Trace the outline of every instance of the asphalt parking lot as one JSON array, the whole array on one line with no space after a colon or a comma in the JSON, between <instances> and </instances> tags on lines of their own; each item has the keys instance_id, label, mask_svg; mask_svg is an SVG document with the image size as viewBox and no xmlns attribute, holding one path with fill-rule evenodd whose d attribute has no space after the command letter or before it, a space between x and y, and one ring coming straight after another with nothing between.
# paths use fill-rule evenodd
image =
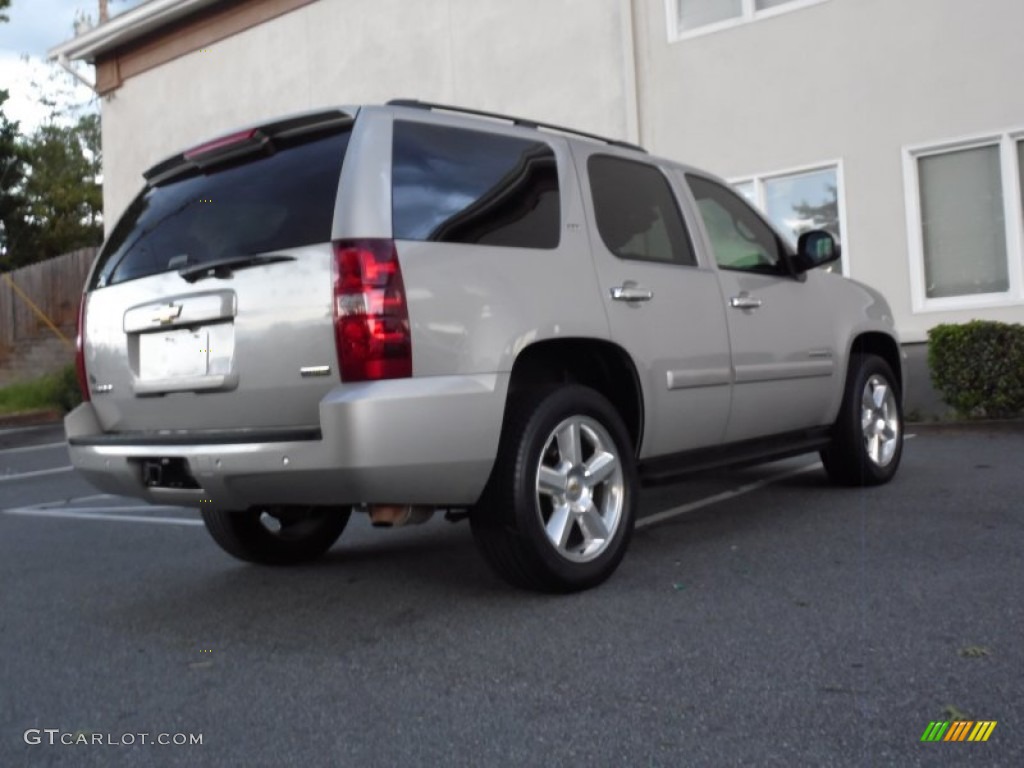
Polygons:
<instances>
[{"instance_id":1,"label":"asphalt parking lot","mask_svg":"<svg viewBox=\"0 0 1024 768\"><path fill-rule=\"evenodd\" d=\"M221 553L189 509L144 507L131 500L99 495L70 471L59 427L0 432L0 766L506 766L1024 766L1024 504L1024 427L920 430L907 444L902 469L891 486L868 490L832 489L812 456L714 475L644 492L641 524L623 566L603 588L564 598L512 591L492 576L476 553L467 527L438 520L420 527L378 532L357 517L328 557L315 565L283 570L246 566ZM987 743L920 742L930 721L996 721ZM150 740L201 737L202 744L146 744Z\"/></svg>"}]
</instances>

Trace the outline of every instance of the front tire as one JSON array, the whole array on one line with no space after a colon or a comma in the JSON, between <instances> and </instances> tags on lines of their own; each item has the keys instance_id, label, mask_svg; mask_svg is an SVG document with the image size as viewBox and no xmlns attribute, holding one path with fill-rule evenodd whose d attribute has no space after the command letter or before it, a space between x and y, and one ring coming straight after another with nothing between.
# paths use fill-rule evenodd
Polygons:
<instances>
[{"instance_id":1,"label":"front tire","mask_svg":"<svg viewBox=\"0 0 1024 768\"><path fill-rule=\"evenodd\" d=\"M348 508L304 507L267 507L240 511L202 509L202 517L208 531L217 544L226 552L243 561L271 565L288 565L312 561L325 553L342 534L352 511Z\"/></svg>"},{"instance_id":2,"label":"front tire","mask_svg":"<svg viewBox=\"0 0 1024 768\"><path fill-rule=\"evenodd\" d=\"M820 453L828 475L834 483L849 486L873 486L889 482L895 474L901 459L904 434L904 427L900 392L892 371L884 359L875 355L853 354L851 358L842 408L836 423L831 445Z\"/></svg>"},{"instance_id":3,"label":"front tire","mask_svg":"<svg viewBox=\"0 0 1024 768\"><path fill-rule=\"evenodd\" d=\"M636 499L636 473L631 441L619 415L604 397L590 388L568 384L519 398L510 407L494 470L483 497L471 514L471 527L481 553L499 575L514 586L549 592L570 592L594 587L612 575L625 553L634 527Z\"/></svg>"}]
</instances>

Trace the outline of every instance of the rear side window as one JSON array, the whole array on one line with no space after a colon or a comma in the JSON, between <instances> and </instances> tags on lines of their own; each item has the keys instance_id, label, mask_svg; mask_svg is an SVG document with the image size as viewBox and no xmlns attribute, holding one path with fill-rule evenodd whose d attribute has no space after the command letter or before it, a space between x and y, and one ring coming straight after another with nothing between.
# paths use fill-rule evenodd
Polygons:
<instances>
[{"instance_id":1,"label":"rear side window","mask_svg":"<svg viewBox=\"0 0 1024 768\"><path fill-rule=\"evenodd\" d=\"M394 125L393 163L393 232L396 239L543 249L555 249L559 244L561 214L556 157L547 143L471 130L397 120Z\"/></svg>"},{"instance_id":2,"label":"rear side window","mask_svg":"<svg viewBox=\"0 0 1024 768\"><path fill-rule=\"evenodd\" d=\"M287 145L275 145L275 151L230 166L180 177L168 184L145 188L124 213L102 251L91 287L100 287L179 268L235 256L259 254L330 241L341 167L350 136L347 131Z\"/></svg>"},{"instance_id":3,"label":"rear side window","mask_svg":"<svg viewBox=\"0 0 1024 768\"><path fill-rule=\"evenodd\" d=\"M593 155L587 160L597 228L606 247L619 258L696 266L696 261L687 230L674 195L664 174L656 166L604 155Z\"/></svg>"}]
</instances>

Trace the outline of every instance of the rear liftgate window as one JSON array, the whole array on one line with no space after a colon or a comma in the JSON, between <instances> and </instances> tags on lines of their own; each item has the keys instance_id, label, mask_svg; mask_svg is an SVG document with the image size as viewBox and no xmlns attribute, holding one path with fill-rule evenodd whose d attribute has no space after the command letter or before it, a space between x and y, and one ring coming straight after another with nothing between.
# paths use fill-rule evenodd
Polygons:
<instances>
[{"instance_id":1,"label":"rear liftgate window","mask_svg":"<svg viewBox=\"0 0 1024 768\"><path fill-rule=\"evenodd\" d=\"M115 228L101 254L92 287L101 287L179 268L239 256L263 254L311 244L329 242L341 168L350 135L347 131L289 142L276 142L271 150L204 172L195 170L164 185L147 187L131 204Z\"/></svg>"},{"instance_id":2,"label":"rear liftgate window","mask_svg":"<svg viewBox=\"0 0 1024 768\"><path fill-rule=\"evenodd\" d=\"M542 142L458 128L396 120L394 127L393 172L393 226L395 239L543 249L557 248L560 234L560 204L556 158L550 146Z\"/></svg>"}]
</instances>

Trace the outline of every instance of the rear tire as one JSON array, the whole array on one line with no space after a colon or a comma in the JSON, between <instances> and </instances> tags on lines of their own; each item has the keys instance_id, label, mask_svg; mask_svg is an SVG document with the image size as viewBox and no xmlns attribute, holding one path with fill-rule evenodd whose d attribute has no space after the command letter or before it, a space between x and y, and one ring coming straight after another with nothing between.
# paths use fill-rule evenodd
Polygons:
<instances>
[{"instance_id":1,"label":"rear tire","mask_svg":"<svg viewBox=\"0 0 1024 768\"><path fill-rule=\"evenodd\" d=\"M873 486L889 482L895 474L901 459L904 429L900 392L891 369L884 359L875 355L855 354L851 356L843 404L837 420L831 445L821 452L821 457L829 478L836 484L850 486Z\"/></svg>"},{"instance_id":2,"label":"rear tire","mask_svg":"<svg viewBox=\"0 0 1024 768\"><path fill-rule=\"evenodd\" d=\"M266 507L240 511L203 509L202 516L206 527L215 542L226 552L243 561L272 565L289 565L311 561L323 555L335 542L344 530L351 513L350 508L308 507Z\"/></svg>"},{"instance_id":3,"label":"rear tire","mask_svg":"<svg viewBox=\"0 0 1024 768\"><path fill-rule=\"evenodd\" d=\"M511 404L493 473L482 498L471 514L471 528L481 553L498 575L515 586L546 592L569 592L590 588L604 581L615 571L627 549L634 525L636 498L636 475L632 443L619 415L604 397L592 389L576 385L565 385L520 397Z\"/></svg>"}]
</instances>

